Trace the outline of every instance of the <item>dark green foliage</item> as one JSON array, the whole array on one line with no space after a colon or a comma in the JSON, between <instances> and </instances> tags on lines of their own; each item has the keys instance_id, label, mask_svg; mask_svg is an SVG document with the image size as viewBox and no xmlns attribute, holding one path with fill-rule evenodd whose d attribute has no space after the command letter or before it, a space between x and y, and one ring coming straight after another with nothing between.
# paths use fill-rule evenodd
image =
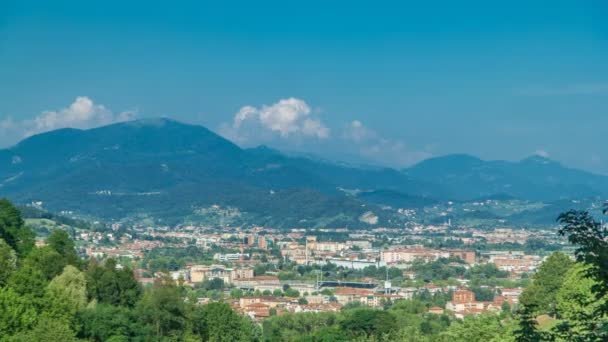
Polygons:
<instances>
[{"instance_id":1,"label":"dark green foliage","mask_svg":"<svg viewBox=\"0 0 608 342\"><path fill-rule=\"evenodd\" d=\"M445 292L438 292L431 294L428 290L424 289L426 290L419 291L415 294L413 298L414 300L422 302L428 307L434 306L445 307L447 301L451 300L452 291Z\"/></svg>"},{"instance_id":2,"label":"dark green foliage","mask_svg":"<svg viewBox=\"0 0 608 342\"><path fill-rule=\"evenodd\" d=\"M11 275L8 281L7 286L21 295L25 295L36 298L42 298L45 294L45 288L48 283L48 279L42 271L37 267L25 264Z\"/></svg>"},{"instance_id":3,"label":"dark green foliage","mask_svg":"<svg viewBox=\"0 0 608 342\"><path fill-rule=\"evenodd\" d=\"M261 263L254 266L254 275L257 276L263 275L265 274L267 270L267 266L265 264L261 264Z\"/></svg>"},{"instance_id":4,"label":"dark green foliage","mask_svg":"<svg viewBox=\"0 0 608 342\"><path fill-rule=\"evenodd\" d=\"M558 221L563 225L559 232L560 234L568 237L568 241L576 246L575 254L577 260L580 264L578 268L573 269L574 273L570 274L566 279L559 295L564 302L559 303L564 319L552 331L555 336L568 340L595 341L604 341L608 339L608 320L606 316L608 312L608 261L608 230L599 222L594 219L588 212L572 210L559 215ZM581 273L585 278L581 279Z\"/></svg>"},{"instance_id":5,"label":"dark green foliage","mask_svg":"<svg viewBox=\"0 0 608 342\"><path fill-rule=\"evenodd\" d=\"M563 226L558 233L568 237L568 241L577 246L575 253L577 260L589 266L586 270L586 275L597 282L592 289L598 299L608 295L608 230L599 222L595 220L588 212L576 211L569 211L559 216L558 220ZM597 314L605 315L608 314L608 304L599 307Z\"/></svg>"},{"instance_id":6,"label":"dark green foliage","mask_svg":"<svg viewBox=\"0 0 608 342\"><path fill-rule=\"evenodd\" d=\"M495 295L495 291L489 288L477 287L471 287L470 289L475 295L475 299L478 301L493 301Z\"/></svg>"},{"instance_id":7,"label":"dark green foliage","mask_svg":"<svg viewBox=\"0 0 608 342\"><path fill-rule=\"evenodd\" d=\"M53 231L46 241L48 246L60 254L63 259L66 265L71 265L76 267L80 267L81 261L76 252L74 243L67 233L63 230L58 229Z\"/></svg>"},{"instance_id":8,"label":"dark green foliage","mask_svg":"<svg viewBox=\"0 0 608 342\"><path fill-rule=\"evenodd\" d=\"M564 254L559 252L555 252L542 263L538 271L534 276L532 285L527 288L521 296L520 301L522 305L535 308L538 314L543 313L555 314L556 300L556 295L560 288L569 269L573 266L573 262L569 257Z\"/></svg>"},{"instance_id":9,"label":"dark green foliage","mask_svg":"<svg viewBox=\"0 0 608 342\"><path fill-rule=\"evenodd\" d=\"M39 313L39 309L34 301L33 301L27 296L21 295L8 286L4 288L0 288L0 336L6 335L6 336L30 329L35 323Z\"/></svg>"},{"instance_id":10,"label":"dark green foliage","mask_svg":"<svg viewBox=\"0 0 608 342\"><path fill-rule=\"evenodd\" d=\"M476 277L483 278L505 278L509 277L509 272L499 270L494 263L484 263L486 264L476 265L472 267L465 272L465 277L468 279L472 279Z\"/></svg>"},{"instance_id":11,"label":"dark green foliage","mask_svg":"<svg viewBox=\"0 0 608 342\"><path fill-rule=\"evenodd\" d=\"M554 251L559 250L560 247L555 245L550 244L545 241L541 239L535 238L531 238L527 239L524 245L524 250L526 254L534 254L539 252L537 251Z\"/></svg>"},{"instance_id":12,"label":"dark green foliage","mask_svg":"<svg viewBox=\"0 0 608 342\"><path fill-rule=\"evenodd\" d=\"M194 333L200 336L206 341L228 342L233 341L251 341L258 333L255 326L250 322L248 318L242 317L232 310L228 304L219 302L215 302L195 309L192 317Z\"/></svg>"},{"instance_id":13,"label":"dark green foliage","mask_svg":"<svg viewBox=\"0 0 608 342\"><path fill-rule=\"evenodd\" d=\"M25 227L19 211L12 203L5 199L0 199L0 239L2 239L14 250L20 255L25 255L33 248L34 242L34 236L30 229Z\"/></svg>"},{"instance_id":14,"label":"dark green foliage","mask_svg":"<svg viewBox=\"0 0 608 342\"><path fill-rule=\"evenodd\" d=\"M47 280L50 280L61 273L67 264L65 258L55 250L49 246L42 247L33 249L24 261L24 265L36 268L44 274Z\"/></svg>"},{"instance_id":15,"label":"dark green foliage","mask_svg":"<svg viewBox=\"0 0 608 342\"><path fill-rule=\"evenodd\" d=\"M341 311L345 311L355 309L359 309L364 307L364 305L359 301L353 301L344 305L341 309Z\"/></svg>"},{"instance_id":16,"label":"dark green foliage","mask_svg":"<svg viewBox=\"0 0 608 342\"><path fill-rule=\"evenodd\" d=\"M15 232L22 227L24 223L17 208L12 205L8 200L4 199L0 199L0 237L10 246L15 249L16 249L19 243L17 236L15 236Z\"/></svg>"},{"instance_id":17,"label":"dark green foliage","mask_svg":"<svg viewBox=\"0 0 608 342\"><path fill-rule=\"evenodd\" d=\"M34 341L57 342L77 342L76 334L67 323L49 318L41 318L31 331L23 331L15 335L11 340L15 342L29 342Z\"/></svg>"},{"instance_id":18,"label":"dark green foliage","mask_svg":"<svg viewBox=\"0 0 608 342\"><path fill-rule=\"evenodd\" d=\"M17 258L16 253L4 240L0 238L0 287L4 286L8 280L11 274L16 270L17 266Z\"/></svg>"},{"instance_id":19,"label":"dark green foliage","mask_svg":"<svg viewBox=\"0 0 608 342\"><path fill-rule=\"evenodd\" d=\"M518 328L514 332L515 337L517 342L537 342L543 340L541 339L542 335L537 330L537 323L535 319L534 313L537 309L532 305L527 306L523 306L517 313L517 317L519 321Z\"/></svg>"},{"instance_id":20,"label":"dark green foliage","mask_svg":"<svg viewBox=\"0 0 608 342\"><path fill-rule=\"evenodd\" d=\"M145 292L141 300L137 305L135 311L137 316L142 323L151 326L154 336L161 337L166 337L173 336L178 337L183 335L187 325L187 309L186 304L182 298L180 289L168 275L164 277L156 280L154 285L150 290Z\"/></svg>"},{"instance_id":21,"label":"dark green foliage","mask_svg":"<svg viewBox=\"0 0 608 342\"><path fill-rule=\"evenodd\" d=\"M153 272L160 271L174 271L182 267L188 262L200 263L213 261L213 254L221 251L220 249L214 248L208 251L192 246L185 248L175 248L167 247L155 248L147 252L144 258L143 263L149 271Z\"/></svg>"},{"instance_id":22,"label":"dark green foliage","mask_svg":"<svg viewBox=\"0 0 608 342\"><path fill-rule=\"evenodd\" d=\"M141 339L145 336L150 336L149 328L140 324L137 317L131 309L121 306L114 306L106 304L99 304L92 308L88 308L80 312L78 316L79 320L82 324L81 329L78 335L83 338L91 339L94 341L106 341L112 338L123 338L126 340Z\"/></svg>"},{"instance_id":23,"label":"dark green foliage","mask_svg":"<svg viewBox=\"0 0 608 342\"><path fill-rule=\"evenodd\" d=\"M91 261L86 273L87 279L87 287L88 293L91 299L95 299L100 303L104 303L119 306L133 307L140 297L142 292L141 287L136 280L130 268L117 269L116 262L112 259L108 259L104 265L100 265L95 261Z\"/></svg>"},{"instance_id":24,"label":"dark green foliage","mask_svg":"<svg viewBox=\"0 0 608 342\"><path fill-rule=\"evenodd\" d=\"M346 311L344 320L340 324L341 328L353 337L360 336L379 336L390 335L394 333L398 330L397 322L396 318L387 311L363 309L358 309L356 310Z\"/></svg>"},{"instance_id":25,"label":"dark green foliage","mask_svg":"<svg viewBox=\"0 0 608 342\"><path fill-rule=\"evenodd\" d=\"M512 331L503 325L499 316L490 314L482 314L480 315L470 315L465 317L462 321L458 320L451 324L449 328L441 334L441 341L483 342L490 341L512 341Z\"/></svg>"},{"instance_id":26,"label":"dark green foliage","mask_svg":"<svg viewBox=\"0 0 608 342\"><path fill-rule=\"evenodd\" d=\"M604 341L608 339L608 321L606 317L608 306L606 298L608 291L608 231L587 212L571 210L560 215L558 220L563 226L558 233L568 238L569 242L576 246L575 254L578 262L576 266L563 254L555 253L544 263L534 278L534 282L522 295L520 299L522 306L519 312L519 328L514 332L518 341L560 340L575 341ZM538 332L535 326L534 313L548 311L561 318L550 331Z\"/></svg>"},{"instance_id":27,"label":"dark green foliage","mask_svg":"<svg viewBox=\"0 0 608 342\"><path fill-rule=\"evenodd\" d=\"M289 297L299 297L300 295L299 291L296 290L291 288L287 288L287 289L283 291L284 296Z\"/></svg>"},{"instance_id":28,"label":"dark green foliage","mask_svg":"<svg viewBox=\"0 0 608 342\"><path fill-rule=\"evenodd\" d=\"M340 327L339 323L341 319L340 315L333 313L323 312L325 313L310 313L290 314L273 316L263 321L263 336L265 341L276 341L311 340L315 337L323 336L323 341L331 341L326 338L332 337L336 341L349 341L349 335Z\"/></svg>"},{"instance_id":29,"label":"dark green foliage","mask_svg":"<svg viewBox=\"0 0 608 342\"><path fill-rule=\"evenodd\" d=\"M211 290L222 290L224 287L224 282L222 279L218 278L213 278L209 280L207 279L201 283L196 285L196 289L197 288L203 289L208 291Z\"/></svg>"},{"instance_id":30,"label":"dark green foliage","mask_svg":"<svg viewBox=\"0 0 608 342\"><path fill-rule=\"evenodd\" d=\"M463 262L459 259L451 259L441 258L439 259L428 263L421 260L417 260L412 263L410 269L416 273L419 278L425 281L441 280L445 280L449 278L461 276L465 274L466 270L463 266L452 266L447 264L454 263L459 264Z\"/></svg>"}]
</instances>

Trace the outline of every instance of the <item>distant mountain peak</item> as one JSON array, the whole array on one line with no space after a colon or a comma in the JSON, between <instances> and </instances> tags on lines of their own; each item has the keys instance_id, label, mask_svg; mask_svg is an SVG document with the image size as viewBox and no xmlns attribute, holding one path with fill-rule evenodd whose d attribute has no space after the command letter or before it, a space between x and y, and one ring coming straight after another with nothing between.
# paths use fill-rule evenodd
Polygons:
<instances>
[{"instance_id":1,"label":"distant mountain peak","mask_svg":"<svg viewBox=\"0 0 608 342\"><path fill-rule=\"evenodd\" d=\"M117 125L139 126L148 126L161 127L167 124L187 125L187 124L165 117L154 117L150 118L144 118L128 121L117 123Z\"/></svg>"},{"instance_id":2,"label":"distant mountain peak","mask_svg":"<svg viewBox=\"0 0 608 342\"><path fill-rule=\"evenodd\" d=\"M541 165L554 164L560 164L557 162L552 160L547 157L539 155L540 154L536 154L525 158L520 161L520 163L529 164L537 164Z\"/></svg>"},{"instance_id":3,"label":"distant mountain peak","mask_svg":"<svg viewBox=\"0 0 608 342\"><path fill-rule=\"evenodd\" d=\"M484 163L484 161L474 156L466 154L451 154L447 155L426 159L413 166L408 171L416 173L416 170L421 170L421 172L426 172L430 169L436 171L448 168L458 168L460 169L478 166Z\"/></svg>"}]
</instances>

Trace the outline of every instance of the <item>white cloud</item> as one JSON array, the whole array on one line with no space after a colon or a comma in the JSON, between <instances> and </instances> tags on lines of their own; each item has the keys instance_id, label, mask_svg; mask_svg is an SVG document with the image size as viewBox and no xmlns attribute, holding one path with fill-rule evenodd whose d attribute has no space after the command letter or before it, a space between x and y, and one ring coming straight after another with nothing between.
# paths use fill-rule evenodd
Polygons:
<instances>
[{"instance_id":1,"label":"white cloud","mask_svg":"<svg viewBox=\"0 0 608 342\"><path fill-rule=\"evenodd\" d=\"M374 139L378 136L376 132L364 126L362 122L358 120L353 120L348 126L345 130L343 135L347 140L351 140L358 143Z\"/></svg>"},{"instance_id":2,"label":"white cloud","mask_svg":"<svg viewBox=\"0 0 608 342\"><path fill-rule=\"evenodd\" d=\"M328 128L323 125L320 120L307 118L304 121L302 125L302 133L306 135L310 135L315 136L321 139L327 138L330 132Z\"/></svg>"},{"instance_id":3,"label":"white cloud","mask_svg":"<svg viewBox=\"0 0 608 342\"><path fill-rule=\"evenodd\" d=\"M31 124L32 128L25 135L30 135L38 133L67 127L84 129L96 127L118 122L131 120L135 117L135 113L130 111L114 114L104 106L100 104L96 104L89 98L85 96L79 96L69 107L56 111L45 111L40 115L33 119Z\"/></svg>"},{"instance_id":4,"label":"white cloud","mask_svg":"<svg viewBox=\"0 0 608 342\"><path fill-rule=\"evenodd\" d=\"M278 135L282 138L287 138L294 135L302 137L314 137L320 139L328 138L330 134L330 130L319 118L313 117L311 109L305 101L295 98L282 99L273 105L265 105L260 108L252 106L244 106L234 116L232 125L223 124L220 128L220 132L227 137L238 142L245 142L255 137L259 139L264 133L259 130L262 129Z\"/></svg>"},{"instance_id":5,"label":"white cloud","mask_svg":"<svg viewBox=\"0 0 608 342\"><path fill-rule=\"evenodd\" d=\"M549 158L550 156L550 154L544 149L538 149L535 151L535 155L545 158Z\"/></svg>"},{"instance_id":6,"label":"white cloud","mask_svg":"<svg viewBox=\"0 0 608 342\"><path fill-rule=\"evenodd\" d=\"M381 139L376 142L368 145L362 146L360 150L361 155L371 160L384 165L389 165L397 168L410 166L423 160L431 157L434 155L427 151L416 150L410 147L402 141L392 141L384 139Z\"/></svg>"},{"instance_id":7,"label":"white cloud","mask_svg":"<svg viewBox=\"0 0 608 342\"><path fill-rule=\"evenodd\" d=\"M283 149L299 150L323 155L327 153L344 156L352 160L362 161L375 164L396 167L403 167L411 165L432 156L430 148L416 149L401 140L385 138L359 120L354 120L344 126L337 138L332 139L330 130L314 112L305 101L295 98L287 98L270 105L256 107L248 105L241 108L234 116L231 122L222 124L219 128L219 132L225 137L239 144L246 145L266 144ZM358 157L352 159L354 155Z\"/></svg>"},{"instance_id":8,"label":"white cloud","mask_svg":"<svg viewBox=\"0 0 608 342\"><path fill-rule=\"evenodd\" d=\"M233 127L236 129L240 128L242 123L247 120L251 118L255 118L258 114L257 109L251 106L246 106L241 108L237 114L235 115L234 120Z\"/></svg>"},{"instance_id":9,"label":"white cloud","mask_svg":"<svg viewBox=\"0 0 608 342\"><path fill-rule=\"evenodd\" d=\"M9 130L15 127L16 123L14 122L12 118L8 117L0 121L0 131Z\"/></svg>"},{"instance_id":10,"label":"white cloud","mask_svg":"<svg viewBox=\"0 0 608 342\"><path fill-rule=\"evenodd\" d=\"M413 149L404 142L400 140L394 140L383 138L375 131L367 127L360 120L353 120L346 128L343 134L343 138L354 145L358 149L358 153L365 158L371 161L384 165L389 165L395 167L402 167L409 166L427 158L432 157L432 153L426 150L421 150Z\"/></svg>"},{"instance_id":11,"label":"white cloud","mask_svg":"<svg viewBox=\"0 0 608 342\"><path fill-rule=\"evenodd\" d=\"M14 139L21 139L36 134L61 128L74 128L85 129L97 127L113 123L132 120L136 117L136 113L132 111L126 111L116 114L101 104L95 104L93 100L85 96L79 96L68 107L57 110L50 110L44 111L39 115L32 119L17 121L10 118L10 117L0 121L0 130L6 137L10 136L10 140L0 142L4 144L15 143Z\"/></svg>"}]
</instances>

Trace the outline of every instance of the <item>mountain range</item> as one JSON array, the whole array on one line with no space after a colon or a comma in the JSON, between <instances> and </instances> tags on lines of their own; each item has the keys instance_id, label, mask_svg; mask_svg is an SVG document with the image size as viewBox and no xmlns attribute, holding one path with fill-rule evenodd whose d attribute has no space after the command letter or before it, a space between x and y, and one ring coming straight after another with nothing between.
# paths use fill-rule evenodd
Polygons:
<instances>
[{"instance_id":1,"label":"mountain range","mask_svg":"<svg viewBox=\"0 0 608 342\"><path fill-rule=\"evenodd\" d=\"M0 197L7 197L20 203L41 202L48 210L74 212L94 218L116 220L135 217L149 218L170 224L194 221L211 214L219 217L227 224L237 221L268 225L299 227L322 226L358 226L390 224L391 216L389 208L418 208L442 201L467 201L482 198L504 197L540 201L549 201L604 196L608 195L608 177L565 167L557 162L536 155L517 162L501 161L486 161L467 155L451 155L429 159L404 170L376 167L363 168L302 156L288 155L264 146L250 149L243 149L202 126L185 124L167 119L147 119L115 124L87 130L61 129L29 137L12 147L0 151Z\"/></svg>"}]
</instances>

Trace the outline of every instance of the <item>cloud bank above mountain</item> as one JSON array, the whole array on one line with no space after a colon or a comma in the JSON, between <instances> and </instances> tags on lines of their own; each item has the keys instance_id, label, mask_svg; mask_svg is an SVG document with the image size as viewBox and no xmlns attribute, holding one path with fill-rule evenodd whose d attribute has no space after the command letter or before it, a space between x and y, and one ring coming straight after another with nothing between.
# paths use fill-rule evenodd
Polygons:
<instances>
[{"instance_id":1,"label":"cloud bank above mountain","mask_svg":"<svg viewBox=\"0 0 608 342\"><path fill-rule=\"evenodd\" d=\"M294 138L303 139L301 138L327 139L330 135L330 130L312 110L307 103L303 100L291 97L292 98L282 99L271 105L264 105L258 108L250 105L244 106L235 114L231 124L225 123L220 127L220 133L226 137L238 143L264 142L278 137L282 139Z\"/></svg>"},{"instance_id":2,"label":"cloud bank above mountain","mask_svg":"<svg viewBox=\"0 0 608 342\"><path fill-rule=\"evenodd\" d=\"M312 110L310 105L302 99L291 97L284 99L280 99L276 103L259 107L248 105L244 106L235 114L231 121L222 123L218 130L223 136L243 146L256 146L262 144L289 150L295 150L323 155L332 154L338 157L345 156L351 156L350 161L370 163L395 167L406 167L433 155L427 150L418 151L401 140L386 138L360 121L355 119L348 123L337 125L337 128L331 128L321 120L321 110Z\"/></svg>"},{"instance_id":3,"label":"cloud bank above mountain","mask_svg":"<svg viewBox=\"0 0 608 342\"><path fill-rule=\"evenodd\" d=\"M0 140L0 144L12 144L17 142L21 139L32 135L62 128L73 128L86 129L98 127L114 123L132 120L136 118L136 111L126 111L115 113L101 104L97 104L90 98L86 96L78 96L69 106L56 110L45 110L34 118L18 121L8 117L0 121L0 132L3 138Z\"/></svg>"}]
</instances>

